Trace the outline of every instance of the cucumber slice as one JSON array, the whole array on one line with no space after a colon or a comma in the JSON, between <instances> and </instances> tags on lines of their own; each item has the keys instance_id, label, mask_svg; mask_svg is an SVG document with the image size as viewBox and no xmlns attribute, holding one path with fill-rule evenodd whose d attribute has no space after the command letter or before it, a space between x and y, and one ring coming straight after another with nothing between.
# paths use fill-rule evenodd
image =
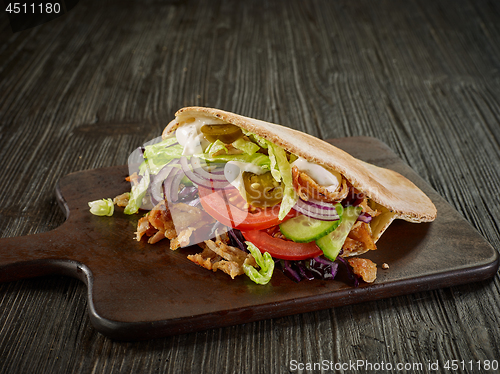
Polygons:
<instances>
[{"instance_id":1,"label":"cucumber slice","mask_svg":"<svg viewBox=\"0 0 500 374\"><path fill-rule=\"evenodd\" d=\"M350 207L345 208L340 223L336 229L328 234L316 240L316 243L323 252L326 257L334 262L340 252L345 241L348 235L362 210L361 206L355 207L350 206Z\"/></svg>"},{"instance_id":2,"label":"cucumber slice","mask_svg":"<svg viewBox=\"0 0 500 374\"><path fill-rule=\"evenodd\" d=\"M314 219L304 215L300 215L300 216L292 218L280 224L280 230L286 238L299 243L304 243L314 241L326 235L336 229L340 222L340 219L335 221L325 221Z\"/></svg>"}]
</instances>

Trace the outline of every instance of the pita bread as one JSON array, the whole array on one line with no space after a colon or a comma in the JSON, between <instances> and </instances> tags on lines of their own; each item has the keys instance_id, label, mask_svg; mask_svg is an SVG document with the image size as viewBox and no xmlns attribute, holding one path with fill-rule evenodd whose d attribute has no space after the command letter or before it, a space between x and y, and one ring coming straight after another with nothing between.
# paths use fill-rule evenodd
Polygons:
<instances>
[{"instance_id":1,"label":"pita bread","mask_svg":"<svg viewBox=\"0 0 500 374\"><path fill-rule=\"evenodd\" d=\"M176 119L169 123L161 136L166 137L176 130L179 126L194 118L205 118L218 123L222 122L231 123L260 136L292 153L309 161L338 172L358 190L366 195L372 201L373 207L383 213L371 220L372 236L376 242L393 220L397 218L416 223L434 221L437 211L430 199L413 183L395 171L375 166L357 159L338 148L324 141L302 132L279 125L231 113L216 109L200 107L186 107L176 112Z\"/></svg>"}]
</instances>

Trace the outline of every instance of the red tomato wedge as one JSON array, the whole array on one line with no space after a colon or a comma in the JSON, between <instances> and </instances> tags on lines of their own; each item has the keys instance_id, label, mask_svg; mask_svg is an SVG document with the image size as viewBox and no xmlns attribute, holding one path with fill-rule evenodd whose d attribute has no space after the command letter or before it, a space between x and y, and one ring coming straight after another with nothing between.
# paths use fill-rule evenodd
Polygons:
<instances>
[{"instance_id":1,"label":"red tomato wedge","mask_svg":"<svg viewBox=\"0 0 500 374\"><path fill-rule=\"evenodd\" d=\"M293 209L283 220L279 220L278 216L280 207L279 205L273 207L262 209L257 209L253 212L248 211L244 207L246 203L236 188L223 189L215 190L198 185L198 189L201 203L206 212L218 221L225 225L242 230L259 230L269 228L295 216L297 214Z\"/></svg>"},{"instance_id":2,"label":"red tomato wedge","mask_svg":"<svg viewBox=\"0 0 500 374\"><path fill-rule=\"evenodd\" d=\"M314 242L304 243L298 243L277 238L274 238L265 231L255 230L247 230L249 231L241 230L242 233L245 239L253 243L262 253L269 252L271 256L279 259L290 260L301 260L316 257L323 253L321 249Z\"/></svg>"}]
</instances>

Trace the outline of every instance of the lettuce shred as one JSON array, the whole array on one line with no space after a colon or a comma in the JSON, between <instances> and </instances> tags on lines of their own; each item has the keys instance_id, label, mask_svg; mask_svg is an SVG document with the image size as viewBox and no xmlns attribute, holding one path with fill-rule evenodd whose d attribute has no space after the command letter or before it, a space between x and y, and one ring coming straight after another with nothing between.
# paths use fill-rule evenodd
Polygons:
<instances>
[{"instance_id":1,"label":"lettuce shred","mask_svg":"<svg viewBox=\"0 0 500 374\"><path fill-rule=\"evenodd\" d=\"M150 182L150 175L155 175L169 162L182 156L183 148L177 141L176 137L172 136L157 143L146 145L143 154L144 161L139 168L139 175L142 177L138 184L132 186L128 203L124 210L124 213L129 215L137 213L147 192Z\"/></svg>"},{"instance_id":2,"label":"lettuce shred","mask_svg":"<svg viewBox=\"0 0 500 374\"><path fill-rule=\"evenodd\" d=\"M272 144L268 144L268 152L271 164L270 165L271 174L276 181L279 182L282 180L281 175L278 163L277 162L277 158L274 150L274 146Z\"/></svg>"},{"instance_id":3,"label":"lettuce shred","mask_svg":"<svg viewBox=\"0 0 500 374\"><path fill-rule=\"evenodd\" d=\"M175 144L178 140L174 137L170 137L160 142L155 144L147 145L144 152L144 158L146 163L149 168L151 174L156 174L160 171L163 166L172 160L178 158L182 157L183 148L181 144Z\"/></svg>"},{"instance_id":4,"label":"lettuce shred","mask_svg":"<svg viewBox=\"0 0 500 374\"><path fill-rule=\"evenodd\" d=\"M283 219L290 211L296 203L298 198L293 184L292 171L290 163L289 163L284 149L269 142L269 148L272 148L283 184L284 184L284 195L281 204L279 214L279 220Z\"/></svg>"},{"instance_id":5,"label":"lettuce shred","mask_svg":"<svg viewBox=\"0 0 500 374\"><path fill-rule=\"evenodd\" d=\"M255 165L259 166L266 170L270 170L270 160L268 156L264 154L260 153L256 153L251 155L245 153L243 154L232 155L226 154L214 156L212 157L206 153L194 155L206 161L214 163L221 162L237 161L238 162L251 163Z\"/></svg>"},{"instance_id":6,"label":"lettuce shred","mask_svg":"<svg viewBox=\"0 0 500 374\"><path fill-rule=\"evenodd\" d=\"M287 158L286 151L282 148L255 134L248 132L244 134L248 136L248 137L256 140L260 145L265 144L268 151L270 162L270 170L275 180L279 182L282 181L284 188L284 195L281 204L279 214L279 220L283 219L290 211L297 202L298 197L293 186L292 172L290 163Z\"/></svg>"},{"instance_id":7,"label":"lettuce shred","mask_svg":"<svg viewBox=\"0 0 500 374\"><path fill-rule=\"evenodd\" d=\"M243 133L251 140L256 143L261 147L265 149L269 148L268 147L268 141L262 137L246 130L242 129Z\"/></svg>"},{"instance_id":8,"label":"lettuce shred","mask_svg":"<svg viewBox=\"0 0 500 374\"><path fill-rule=\"evenodd\" d=\"M142 201L147 192L150 181L150 176L149 169L144 163L141 167L140 174L138 174L143 176L137 185L133 185L129 196L129 201L127 205L124 210L124 213L129 215L137 213L140 207L141 207Z\"/></svg>"},{"instance_id":9,"label":"lettuce shred","mask_svg":"<svg viewBox=\"0 0 500 374\"><path fill-rule=\"evenodd\" d=\"M205 153L209 155L211 158L213 155L213 154L221 150L225 150L226 155L228 152L228 150L226 146L223 142L218 139L217 140L209 145L205 151Z\"/></svg>"},{"instance_id":10,"label":"lettuce shred","mask_svg":"<svg viewBox=\"0 0 500 374\"><path fill-rule=\"evenodd\" d=\"M241 137L242 138L239 138L231 144L234 146L234 147L246 153L247 154L252 155L256 153L260 148L259 145L258 145L251 141L245 139Z\"/></svg>"},{"instance_id":11,"label":"lettuce shred","mask_svg":"<svg viewBox=\"0 0 500 374\"><path fill-rule=\"evenodd\" d=\"M260 270L255 269L253 266L247 264L243 264L243 268L246 275L253 281L258 284L264 285L268 283L273 275L274 267L274 261L271 255L266 251L263 255L260 251L252 242L246 241L247 248L251 254L254 258L257 264L260 268Z\"/></svg>"},{"instance_id":12,"label":"lettuce shred","mask_svg":"<svg viewBox=\"0 0 500 374\"><path fill-rule=\"evenodd\" d=\"M98 216L112 216L114 212L114 205L113 200L109 198L107 199L96 200L88 203L90 210L91 213Z\"/></svg>"}]
</instances>

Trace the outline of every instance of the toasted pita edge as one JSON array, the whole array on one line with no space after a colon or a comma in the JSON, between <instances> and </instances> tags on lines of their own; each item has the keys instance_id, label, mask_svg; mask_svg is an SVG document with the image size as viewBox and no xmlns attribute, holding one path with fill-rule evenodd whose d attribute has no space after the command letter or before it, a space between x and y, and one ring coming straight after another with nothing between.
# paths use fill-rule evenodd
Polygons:
<instances>
[{"instance_id":1,"label":"toasted pita edge","mask_svg":"<svg viewBox=\"0 0 500 374\"><path fill-rule=\"evenodd\" d=\"M177 111L175 119L170 122L164 130L162 136L167 137L189 118L197 118L216 119L233 124L258 135L290 152L307 160L313 162L340 173L358 190L366 195L369 199L386 208L387 212L382 219L374 220L377 224L372 224L372 235L377 241L393 220L397 218L416 223L434 221L438 212L432 202L416 185L400 174L392 170L379 167L357 159L340 149L324 141L302 132L276 124L243 116L217 109L201 107L186 107Z\"/></svg>"}]
</instances>

